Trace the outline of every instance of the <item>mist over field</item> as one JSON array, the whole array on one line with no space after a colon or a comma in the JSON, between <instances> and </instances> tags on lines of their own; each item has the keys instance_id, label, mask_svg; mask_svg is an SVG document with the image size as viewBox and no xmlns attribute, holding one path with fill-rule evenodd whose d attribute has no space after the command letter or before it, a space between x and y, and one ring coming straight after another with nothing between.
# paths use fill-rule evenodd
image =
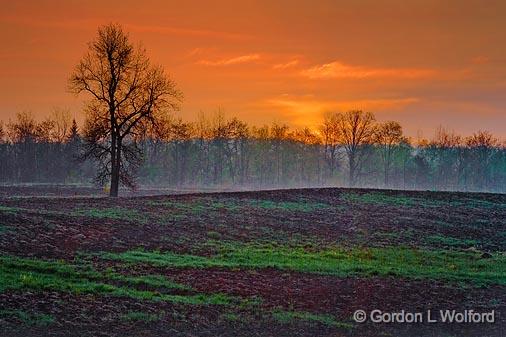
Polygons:
<instances>
[{"instance_id":1,"label":"mist over field","mask_svg":"<svg viewBox=\"0 0 506 337\"><path fill-rule=\"evenodd\" d=\"M220 112L209 117L202 115L197 123L169 119L157 135L137 136L128 140L126 148L132 150L131 157L125 157L125 174L130 175L127 186L136 189L140 194L170 192L255 190L312 187L355 187L418 190L472 191L506 193L506 149L492 134L480 131L466 138L441 128L437 130L433 139L415 142L403 136L401 126L396 122L376 123L371 116L359 111L355 113L359 121L342 120L355 114L329 114L316 132L310 129L290 129L287 125L274 124L262 127L250 126L235 118L226 119ZM107 173L111 169L92 156L82 156L88 140L67 112L60 111L42 122L37 122L31 114L20 114L17 119L4 126L0 144L0 184L78 184L88 186L98 186L98 190L109 191L107 174L97 176L97 172ZM357 140L345 137L351 129L356 133L367 132L367 136ZM358 125L365 120L369 125Z\"/></svg>"}]
</instances>

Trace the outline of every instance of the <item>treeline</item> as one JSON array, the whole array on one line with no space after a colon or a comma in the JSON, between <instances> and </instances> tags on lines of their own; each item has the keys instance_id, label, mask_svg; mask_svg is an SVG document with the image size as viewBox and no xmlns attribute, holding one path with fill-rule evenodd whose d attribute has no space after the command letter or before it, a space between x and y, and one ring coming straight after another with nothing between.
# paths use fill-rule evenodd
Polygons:
<instances>
[{"instance_id":1,"label":"treeline","mask_svg":"<svg viewBox=\"0 0 506 337\"><path fill-rule=\"evenodd\" d=\"M234 187L259 188L322 186L353 186L416 189L506 192L506 148L492 134L481 130L468 137L462 137L440 127L432 139L414 142L403 135L401 126L396 122L378 123L371 112L351 111L345 113L327 113L318 130L305 129L293 129L281 124L258 127L249 125L235 118L227 119L219 112L209 118L201 114L196 122L186 122L180 119L171 119L155 130L149 130L128 140L129 144L141 150L144 156L138 171L138 184L171 187ZM16 120L0 124L0 183L89 183L93 178L97 166L89 160L80 160L84 139L67 111L55 111L51 116L39 123L28 113L18 114Z\"/></svg>"}]
</instances>

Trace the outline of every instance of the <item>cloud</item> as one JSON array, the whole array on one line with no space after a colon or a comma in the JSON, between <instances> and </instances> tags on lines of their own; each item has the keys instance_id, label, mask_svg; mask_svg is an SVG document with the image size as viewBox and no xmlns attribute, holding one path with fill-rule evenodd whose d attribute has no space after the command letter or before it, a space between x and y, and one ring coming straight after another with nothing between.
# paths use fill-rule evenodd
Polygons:
<instances>
[{"instance_id":1,"label":"cloud","mask_svg":"<svg viewBox=\"0 0 506 337\"><path fill-rule=\"evenodd\" d=\"M264 104L279 111L285 115L296 125L303 125L315 126L320 123L323 113L329 111L345 111L353 109L360 109L375 112L389 110L398 110L404 108L405 106L419 102L419 99L414 97L398 98L385 98L373 99L351 100L332 100L318 99L311 95L299 96L283 95L278 97L266 100Z\"/></svg>"},{"instance_id":2,"label":"cloud","mask_svg":"<svg viewBox=\"0 0 506 337\"><path fill-rule=\"evenodd\" d=\"M471 62L474 64L478 64L479 65L483 64L487 64L491 61L489 57L481 55L482 56L477 56L473 58L472 58Z\"/></svg>"},{"instance_id":3,"label":"cloud","mask_svg":"<svg viewBox=\"0 0 506 337\"><path fill-rule=\"evenodd\" d=\"M258 54L246 54L248 55L243 55L231 58L227 58L214 61L208 60L201 60L197 62L199 64L209 66L225 66L238 64L249 63L260 59L260 55Z\"/></svg>"},{"instance_id":4,"label":"cloud","mask_svg":"<svg viewBox=\"0 0 506 337\"><path fill-rule=\"evenodd\" d=\"M277 69L280 70L288 68L293 67L299 64L299 60L297 59L290 61L286 63L282 63L273 65L273 69Z\"/></svg>"},{"instance_id":5,"label":"cloud","mask_svg":"<svg viewBox=\"0 0 506 337\"><path fill-rule=\"evenodd\" d=\"M171 35L194 36L198 36L215 38L230 39L239 39L248 38L250 37L242 34L231 33L227 32L210 30L203 29L183 28L181 27L163 26L139 25L127 24L126 27L134 31L152 33L164 35Z\"/></svg>"},{"instance_id":6,"label":"cloud","mask_svg":"<svg viewBox=\"0 0 506 337\"><path fill-rule=\"evenodd\" d=\"M375 68L360 66L355 66L344 64L338 61L319 65L306 69L301 72L302 75L312 79L324 79L347 78L352 78L359 79L376 77L377 78L423 78L430 77L436 74L436 70L415 68Z\"/></svg>"}]
</instances>

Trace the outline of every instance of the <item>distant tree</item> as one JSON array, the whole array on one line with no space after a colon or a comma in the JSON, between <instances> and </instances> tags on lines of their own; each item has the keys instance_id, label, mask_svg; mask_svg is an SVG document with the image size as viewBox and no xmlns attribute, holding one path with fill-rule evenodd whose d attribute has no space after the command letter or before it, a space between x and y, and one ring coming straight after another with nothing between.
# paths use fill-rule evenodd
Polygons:
<instances>
[{"instance_id":1,"label":"distant tree","mask_svg":"<svg viewBox=\"0 0 506 337\"><path fill-rule=\"evenodd\" d=\"M321 183L321 162L320 158L321 153L319 150L322 144L321 138L306 126L305 128L292 131L287 137L292 140L294 146L295 162L297 165L297 169L293 170L297 179L303 186L311 184L313 179L319 184Z\"/></svg>"},{"instance_id":2,"label":"distant tree","mask_svg":"<svg viewBox=\"0 0 506 337\"><path fill-rule=\"evenodd\" d=\"M22 112L16 114L16 121L9 121L7 125L7 133L9 140L13 143L34 142L37 137L37 124L34 118L32 113L28 112Z\"/></svg>"},{"instance_id":3,"label":"distant tree","mask_svg":"<svg viewBox=\"0 0 506 337\"><path fill-rule=\"evenodd\" d=\"M209 152L212 169L212 182L215 184L221 184L223 181L226 164L228 160L227 155L228 127L224 112L220 107L212 117L208 126L209 128L208 132L210 144L209 148Z\"/></svg>"},{"instance_id":4,"label":"distant tree","mask_svg":"<svg viewBox=\"0 0 506 337\"><path fill-rule=\"evenodd\" d=\"M117 23L99 27L96 39L89 43L88 51L76 67L69 80L69 89L76 94L86 92L91 98L87 106L86 122L83 131L85 143L85 158L94 158L100 165L97 177L98 182L104 183L110 179L110 196L117 197L120 182L129 187L134 187L135 170L140 164L142 152L133 139L148 128L156 129L158 124L164 121L168 111L178 109L182 95L176 88L175 83L165 75L162 68L151 65L144 49L140 47L136 48L130 43L128 36Z\"/></svg>"},{"instance_id":5,"label":"distant tree","mask_svg":"<svg viewBox=\"0 0 506 337\"><path fill-rule=\"evenodd\" d=\"M270 130L270 138L275 158L275 165L276 167L275 172L275 176L276 184L279 185L281 181L281 178L283 174L283 145L288 133L289 127L286 125L281 125L277 123L273 123Z\"/></svg>"},{"instance_id":6,"label":"distant tree","mask_svg":"<svg viewBox=\"0 0 506 337\"><path fill-rule=\"evenodd\" d=\"M352 188L356 184L358 175L361 173L362 167L370 152L370 145L373 143L375 134L375 116L370 112L366 112L359 110L352 110L339 115L339 128L342 138L343 146L347 155L349 170L349 184Z\"/></svg>"},{"instance_id":7,"label":"distant tree","mask_svg":"<svg viewBox=\"0 0 506 337\"><path fill-rule=\"evenodd\" d=\"M398 155L401 167L402 167L402 183L401 185L403 189L406 189L407 179L409 167L412 157L413 147L409 138L403 137L399 144L398 151Z\"/></svg>"},{"instance_id":8,"label":"distant tree","mask_svg":"<svg viewBox=\"0 0 506 337\"><path fill-rule=\"evenodd\" d=\"M65 109L56 108L52 110L49 118L52 122L53 126L51 138L54 142L61 143L66 142L71 136L72 121L75 122L75 120L72 120L70 111Z\"/></svg>"},{"instance_id":9,"label":"distant tree","mask_svg":"<svg viewBox=\"0 0 506 337\"><path fill-rule=\"evenodd\" d=\"M76 141L80 139L79 132L79 131L76 120L74 119L72 119L72 123L68 134L68 137L67 141L71 142Z\"/></svg>"},{"instance_id":10,"label":"distant tree","mask_svg":"<svg viewBox=\"0 0 506 337\"><path fill-rule=\"evenodd\" d=\"M261 127L252 127L251 135L252 141L252 160L251 166L253 167L252 174L257 183L261 186L265 186L274 170L274 162L271 158L271 147L270 143L269 126L265 125Z\"/></svg>"},{"instance_id":11,"label":"distant tree","mask_svg":"<svg viewBox=\"0 0 506 337\"><path fill-rule=\"evenodd\" d=\"M473 174L474 187L480 190L485 189L489 187L491 178L492 160L500 145L499 141L490 133L486 131L478 131L478 132L467 138L465 142L470 154L468 162L471 167Z\"/></svg>"},{"instance_id":12,"label":"distant tree","mask_svg":"<svg viewBox=\"0 0 506 337\"><path fill-rule=\"evenodd\" d=\"M233 183L235 183L237 176L241 184L245 181L249 165L250 146L248 139L250 135L248 125L244 122L241 121L236 118L233 118L227 122L227 131L229 140L228 142L227 153L230 177Z\"/></svg>"},{"instance_id":13,"label":"distant tree","mask_svg":"<svg viewBox=\"0 0 506 337\"><path fill-rule=\"evenodd\" d=\"M190 150L192 146L191 138L194 136L194 128L192 124L184 122L180 119L170 124L170 135L173 151L173 164L175 168L175 175L176 183L179 187L187 180L189 173Z\"/></svg>"},{"instance_id":14,"label":"distant tree","mask_svg":"<svg viewBox=\"0 0 506 337\"><path fill-rule=\"evenodd\" d=\"M384 185L386 188L389 183L389 176L391 167L394 157L395 152L399 150L399 145L403 139L402 127L398 122L392 121L388 121L378 125L376 129L376 134L375 136L377 144L380 150L380 155L383 167Z\"/></svg>"},{"instance_id":15,"label":"distant tree","mask_svg":"<svg viewBox=\"0 0 506 337\"><path fill-rule=\"evenodd\" d=\"M339 125L339 120L340 116L339 113L333 112L328 113L324 114L323 121L322 125L318 128L322 137L323 145L323 149L325 162L327 166L329 177L333 177L338 164L340 158L339 153L339 147L341 144L342 136Z\"/></svg>"},{"instance_id":16,"label":"distant tree","mask_svg":"<svg viewBox=\"0 0 506 337\"><path fill-rule=\"evenodd\" d=\"M8 181L10 177L10 169L9 165L13 163L8 163L9 155L9 151L10 145L6 141L6 134L3 121L0 120L0 181Z\"/></svg>"},{"instance_id":17,"label":"distant tree","mask_svg":"<svg viewBox=\"0 0 506 337\"><path fill-rule=\"evenodd\" d=\"M424 149L428 159L432 164L434 170L433 185L433 189L450 189L458 187L458 174L457 160L459 153L459 148L462 142L462 138L453 132L439 126L436 130L435 136Z\"/></svg>"},{"instance_id":18,"label":"distant tree","mask_svg":"<svg viewBox=\"0 0 506 337\"><path fill-rule=\"evenodd\" d=\"M55 121L49 117L47 118L41 122L36 124L36 130L35 132L36 136L36 140L40 143L50 143L54 141L56 141L54 137Z\"/></svg>"},{"instance_id":19,"label":"distant tree","mask_svg":"<svg viewBox=\"0 0 506 337\"><path fill-rule=\"evenodd\" d=\"M7 135L9 140L13 146L12 150L16 168L14 174L14 178L22 182L36 181L37 167L36 142L38 137L37 132L38 127L32 113L28 112L20 112L22 113L17 113L15 121L8 120L7 129Z\"/></svg>"},{"instance_id":20,"label":"distant tree","mask_svg":"<svg viewBox=\"0 0 506 337\"><path fill-rule=\"evenodd\" d=\"M6 138L6 133L4 129L4 125L3 121L0 120L0 144L5 142Z\"/></svg>"},{"instance_id":21,"label":"distant tree","mask_svg":"<svg viewBox=\"0 0 506 337\"><path fill-rule=\"evenodd\" d=\"M210 182L211 178L211 165L210 146L211 130L210 123L203 111L200 111L197 118L195 125L196 130L195 130L197 141L198 154L197 157L197 174L199 182L204 185Z\"/></svg>"}]
</instances>

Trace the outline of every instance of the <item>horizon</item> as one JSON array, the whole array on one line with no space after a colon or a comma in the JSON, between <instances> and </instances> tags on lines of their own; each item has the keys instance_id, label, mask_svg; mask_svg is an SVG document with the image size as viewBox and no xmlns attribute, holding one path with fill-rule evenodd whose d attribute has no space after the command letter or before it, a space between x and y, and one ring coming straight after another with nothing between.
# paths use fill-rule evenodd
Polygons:
<instances>
[{"instance_id":1,"label":"horizon","mask_svg":"<svg viewBox=\"0 0 506 337\"><path fill-rule=\"evenodd\" d=\"M481 5L475 1L441 4L436 1L405 4L395 0L380 4L370 1L351 3L321 2L317 5L261 2L238 4L222 0L218 5L193 2L175 5L159 1L147 1L140 7L132 4L118 7L116 3L73 4L58 1L3 3L3 12L0 16L0 34L6 46L0 54L0 120L14 119L17 112L31 111L38 120L44 119L55 108L69 109L80 125L84 117L81 112L85 96L76 97L67 92L67 80L75 65L85 52L87 43L95 38L98 26L112 22L120 23L135 44L142 42L153 63L161 64L185 95L179 117L192 122L201 110L209 116L221 107L227 117L236 117L252 125L288 124L292 129L307 126L315 130L325 112L358 109L372 111L379 121L394 120L399 121L408 137L431 139L439 125L465 137L479 130L487 130L503 141L506 136L502 127L506 122L504 91L506 87L506 57L503 43L506 33L503 21L506 5L499 1ZM111 15L111 8L117 8L116 14Z\"/></svg>"}]
</instances>

